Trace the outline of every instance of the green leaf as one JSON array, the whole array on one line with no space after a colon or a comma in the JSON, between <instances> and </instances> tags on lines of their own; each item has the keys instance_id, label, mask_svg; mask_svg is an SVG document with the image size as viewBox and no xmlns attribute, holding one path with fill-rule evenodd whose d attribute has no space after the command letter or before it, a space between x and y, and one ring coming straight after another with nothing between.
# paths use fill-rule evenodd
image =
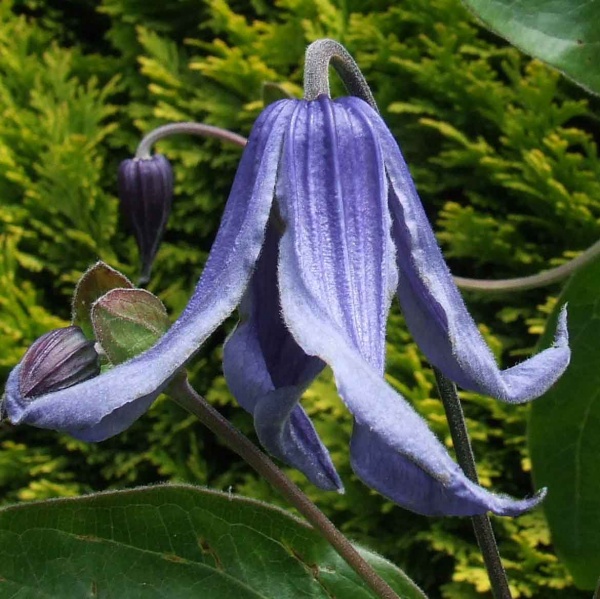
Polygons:
<instances>
[{"instance_id":1,"label":"green leaf","mask_svg":"<svg viewBox=\"0 0 600 599\"><path fill-rule=\"evenodd\" d=\"M307 525L284 511L253 500L189 486L161 486L13 506L0 510L0 596L18 596L22 599L101 597L202 599L296 599L304 597L314 599L366 599L374 597L355 574L324 540ZM403 598L424 598L422 593L396 566L362 548L361 553Z\"/></svg>"},{"instance_id":2,"label":"green leaf","mask_svg":"<svg viewBox=\"0 0 600 599\"><path fill-rule=\"evenodd\" d=\"M593 93L600 94L600 69L596 68L600 61L600 2L581 0L464 0L465 4L479 17L488 28L494 31L525 52L544 61L558 69L579 84Z\"/></svg>"},{"instance_id":3,"label":"green leaf","mask_svg":"<svg viewBox=\"0 0 600 599\"><path fill-rule=\"evenodd\" d=\"M87 270L78 282L72 299L72 324L79 326L83 331L86 337L90 339L95 338L91 319L91 309L94 302L109 291L116 288L133 288L132 283L123 274L107 265L106 263L99 261Z\"/></svg>"},{"instance_id":4,"label":"green leaf","mask_svg":"<svg viewBox=\"0 0 600 599\"><path fill-rule=\"evenodd\" d=\"M552 389L542 397L533 402L529 425L529 442L535 485L548 487L548 495L543 504L557 552L569 569L577 585L582 589L593 590L600 574L600 342L600 260L596 260L573 276L562 294L557 308L568 301L568 323L572 353L571 363L566 372ZM557 311L555 311L545 334L545 343L549 343Z\"/></svg>"},{"instance_id":5,"label":"green leaf","mask_svg":"<svg viewBox=\"0 0 600 599\"><path fill-rule=\"evenodd\" d=\"M170 324L166 309L159 298L144 289L113 289L96 301L92 308L91 315L95 336L111 362L116 365L136 356L153 346L167 330Z\"/></svg>"}]
</instances>

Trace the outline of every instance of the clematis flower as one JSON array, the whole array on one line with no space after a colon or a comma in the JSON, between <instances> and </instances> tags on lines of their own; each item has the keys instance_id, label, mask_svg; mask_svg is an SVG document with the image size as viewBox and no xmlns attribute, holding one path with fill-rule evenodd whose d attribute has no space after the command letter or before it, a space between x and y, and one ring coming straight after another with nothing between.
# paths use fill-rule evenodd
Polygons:
<instances>
[{"instance_id":1,"label":"clematis flower","mask_svg":"<svg viewBox=\"0 0 600 599\"><path fill-rule=\"evenodd\" d=\"M101 375L76 386L30 400L23 397L19 384L20 363L9 376L6 405L11 420L67 431L81 439L100 440L122 431L138 418L221 322L239 305L241 320L224 347L224 369L227 381L238 402L253 415L258 438L270 453L304 472L313 483L328 490L343 488L328 453L298 401L326 363L332 369L340 395L355 419L350 450L353 469L364 482L404 507L423 514L472 515L491 511L501 515L516 515L538 504L544 493L522 500L494 494L469 481L419 415L384 379L386 322L392 298L397 294L409 329L430 362L462 387L518 404L543 394L563 372L569 361L565 310L561 314L553 347L514 367L501 372L465 306L444 261L397 144L379 115L366 103L353 96L334 101L324 94L313 101L284 99L267 107L256 121L240 164L219 230L195 293L179 319L151 350Z\"/></svg>"}]
</instances>

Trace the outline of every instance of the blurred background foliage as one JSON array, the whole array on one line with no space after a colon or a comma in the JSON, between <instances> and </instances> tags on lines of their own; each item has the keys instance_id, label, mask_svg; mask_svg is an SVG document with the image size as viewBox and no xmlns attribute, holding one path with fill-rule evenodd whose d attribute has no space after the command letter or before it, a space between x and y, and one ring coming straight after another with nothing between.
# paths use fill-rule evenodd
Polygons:
<instances>
[{"instance_id":1,"label":"blurred background foliage","mask_svg":"<svg viewBox=\"0 0 600 599\"><path fill-rule=\"evenodd\" d=\"M275 81L300 97L303 53L307 44L320 36L336 38L352 52L367 77L383 114L402 147L443 248L455 274L483 278L521 276L564 262L596 240L600 232L600 179L598 102L539 62L530 59L477 25L457 0L406 0L393 4L380 0L167 0L5 0L0 5L0 376L2 381L35 337L68 321L74 281L99 258L135 278L138 262L135 245L122 224L116 196L116 169L121 160L131 155L144 132L168 121L200 120L247 135L262 106L262 84ZM126 434L94 446L46 431L0 424L0 500L5 503L71 495L167 480L208 485L282 503L266 484L177 406L161 398ZM321 493L293 471L291 475L348 535L379 551L403 567L432 597L459 598L490 596L487 577L467 519L431 519L407 513L364 487L350 471L347 448L351 422L327 373L307 392L305 402L346 483L346 495ZM171 160L176 176L175 205L164 243L158 255L149 289L160 296L174 318L182 310L207 257L241 150L214 140L181 137L160 141L156 148ZM532 493L525 436L527 406L511 406L464 392L465 408L483 484L520 497ZM555 555L541 509L517 519L493 519L515 597L582 597ZM467 301L503 366L509 366L533 348L559 288L491 296L467 295ZM395 308L389 325L388 379L425 417L450 448L451 444L431 373ZM234 318L206 344L191 367L193 384L242 429L252 436L252 421L233 402L221 373L221 346Z\"/></svg>"}]
</instances>

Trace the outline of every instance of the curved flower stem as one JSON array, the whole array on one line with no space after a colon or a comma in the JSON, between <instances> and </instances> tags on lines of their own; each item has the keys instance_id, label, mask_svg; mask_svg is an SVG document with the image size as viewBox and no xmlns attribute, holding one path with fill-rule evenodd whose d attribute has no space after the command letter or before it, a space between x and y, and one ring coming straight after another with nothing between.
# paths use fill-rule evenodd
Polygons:
<instances>
[{"instance_id":1,"label":"curved flower stem","mask_svg":"<svg viewBox=\"0 0 600 599\"><path fill-rule=\"evenodd\" d=\"M559 281L565 278L592 261L600 255L600 239L578 256L566 263L554 268L530 276L500 280L481 280L458 277L454 277L455 282L461 289L488 292L496 292L519 291L531 289L546 286Z\"/></svg>"},{"instance_id":2,"label":"curved flower stem","mask_svg":"<svg viewBox=\"0 0 600 599\"><path fill-rule=\"evenodd\" d=\"M172 399L194 415L208 428L216 434L235 452L241 457L275 488L287 500L299 511L314 528L318 530L340 555L381 599L400 599L393 590L360 555L348 540L316 506L275 464L269 457L260 450L192 388L185 376L178 376L168 387L167 392Z\"/></svg>"},{"instance_id":3,"label":"curved flower stem","mask_svg":"<svg viewBox=\"0 0 600 599\"><path fill-rule=\"evenodd\" d=\"M314 42L308 46L305 56L304 85L304 99L309 100L314 100L321 94L330 95L328 71L329 65L333 66L350 94L361 98L377 111L377 105L370 89L360 69L350 54L339 42L329 39L322 39Z\"/></svg>"},{"instance_id":4,"label":"curved flower stem","mask_svg":"<svg viewBox=\"0 0 600 599\"><path fill-rule=\"evenodd\" d=\"M463 412L455 385L434 367L433 369L435 374L438 390L444 406L458 462L467 477L475 483L479 484L474 458ZM511 599L511 593L505 571L502 564L489 516L485 514L471 517L476 538L481 551L491 584L494 599Z\"/></svg>"},{"instance_id":5,"label":"curved flower stem","mask_svg":"<svg viewBox=\"0 0 600 599\"><path fill-rule=\"evenodd\" d=\"M146 159L150 158L150 151L153 144L160 139L176 134L190 134L205 137L214 137L244 147L247 142L246 138L233 132L222 128L201 123L191 122L179 122L161 126L153 130L142 139L137 148L135 158L142 159Z\"/></svg>"}]
</instances>

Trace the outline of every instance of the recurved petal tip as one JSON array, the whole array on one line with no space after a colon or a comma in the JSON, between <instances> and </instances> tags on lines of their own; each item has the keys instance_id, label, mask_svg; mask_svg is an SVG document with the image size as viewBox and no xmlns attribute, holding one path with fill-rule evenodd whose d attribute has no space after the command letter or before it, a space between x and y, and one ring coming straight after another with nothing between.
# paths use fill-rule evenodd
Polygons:
<instances>
[{"instance_id":1,"label":"recurved petal tip","mask_svg":"<svg viewBox=\"0 0 600 599\"><path fill-rule=\"evenodd\" d=\"M533 508L543 500L547 490L543 489L533 497L519 500L506 495L493 493L470 481L456 464L452 465L443 476L434 476L405 456L398 453L367 428L357 425L353 434L351 446L351 457L353 470L365 483L404 508L428 516L470 516L479 515L489 512L502 516L517 516Z\"/></svg>"},{"instance_id":2,"label":"recurved petal tip","mask_svg":"<svg viewBox=\"0 0 600 599\"><path fill-rule=\"evenodd\" d=\"M569 341L569 336L567 322L567 318L568 314L567 309L567 302L561 308L557 321L557 325L554 338L553 347L558 348L565 348L569 350L569 354L570 356Z\"/></svg>"},{"instance_id":3,"label":"recurved petal tip","mask_svg":"<svg viewBox=\"0 0 600 599\"><path fill-rule=\"evenodd\" d=\"M297 404L304 389L289 387L275 390L263 396L257 404L254 413L256 431L261 443L272 455L303 472L308 479L319 488L330 491L344 492L343 484L333 464L328 451L319 438L310 419L300 405Z\"/></svg>"},{"instance_id":4,"label":"recurved petal tip","mask_svg":"<svg viewBox=\"0 0 600 599\"><path fill-rule=\"evenodd\" d=\"M494 514L502 516L510 516L515 517L533 509L539 505L543 501L547 494L547 488L542 488L531 497L520 500L516 500L506 495L497 495L498 500Z\"/></svg>"},{"instance_id":5,"label":"recurved petal tip","mask_svg":"<svg viewBox=\"0 0 600 599\"><path fill-rule=\"evenodd\" d=\"M501 380L503 385L500 389L505 395L495 394L498 398L510 403L521 403L541 396L557 381L569 365L571 356L567 323L567 309L566 304L560 310L557 322L553 345L525 361L500 373Z\"/></svg>"},{"instance_id":6,"label":"recurved petal tip","mask_svg":"<svg viewBox=\"0 0 600 599\"><path fill-rule=\"evenodd\" d=\"M392 215L392 232L397 251L399 278L397 293L408 328L428 360L446 376L465 389L488 395L509 403L522 403L540 396L548 390L561 375L567 366L570 358L565 312L561 312L554 346L512 368L502 371L498 368L495 358L471 317L447 266L415 188L407 166L395 140L386 125L372 109L352 99L347 99L348 103L367 114L377 130L390 186L389 204Z\"/></svg>"}]
</instances>

